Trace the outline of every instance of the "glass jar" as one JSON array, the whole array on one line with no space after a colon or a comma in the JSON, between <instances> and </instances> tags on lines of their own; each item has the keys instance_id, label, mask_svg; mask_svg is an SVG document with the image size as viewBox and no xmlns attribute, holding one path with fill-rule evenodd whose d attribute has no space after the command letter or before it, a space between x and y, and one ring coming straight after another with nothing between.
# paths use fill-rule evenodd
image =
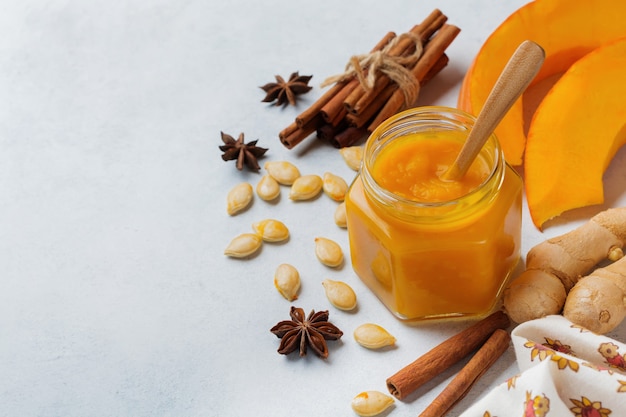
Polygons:
<instances>
[{"instance_id":1,"label":"glass jar","mask_svg":"<svg viewBox=\"0 0 626 417\"><path fill-rule=\"evenodd\" d=\"M398 141L415 140L456 141L459 149L476 120L473 116L452 108L431 106L407 110L388 119L373 132L366 143L360 172L352 184L346 197L347 220L352 266L357 274L396 317L408 321L462 317L484 316L494 309L509 276L519 261L521 241L521 204L522 182L520 177L505 161L497 138L492 134L474 162L483 164L485 176L472 190L459 195L434 201L425 201L391 191L380 183L387 183L400 171L404 172L419 164L415 161L399 170L387 170L381 174L377 164L382 152ZM405 158L410 153L398 149ZM436 152L428 158L438 158Z\"/></svg>"}]
</instances>

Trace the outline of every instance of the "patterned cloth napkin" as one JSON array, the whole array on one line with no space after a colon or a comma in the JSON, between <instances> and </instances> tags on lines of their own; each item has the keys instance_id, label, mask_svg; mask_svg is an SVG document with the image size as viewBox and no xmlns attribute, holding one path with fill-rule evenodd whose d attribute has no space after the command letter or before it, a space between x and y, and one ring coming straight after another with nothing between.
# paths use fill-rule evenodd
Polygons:
<instances>
[{"instance_id":1,"label":"patterned cloth napkin","mask_svg":"<svg viewBox=\"0 0 626 417\"><path fill-rule=\"evenodd\" d=\"M512 340L521 373L498 386L463 413L460 417L568 417L626 417L626 345L605 336L598 335L575 325L560 315L546 317L521 324L512 331Z\"/></svg>"}]
</instances>

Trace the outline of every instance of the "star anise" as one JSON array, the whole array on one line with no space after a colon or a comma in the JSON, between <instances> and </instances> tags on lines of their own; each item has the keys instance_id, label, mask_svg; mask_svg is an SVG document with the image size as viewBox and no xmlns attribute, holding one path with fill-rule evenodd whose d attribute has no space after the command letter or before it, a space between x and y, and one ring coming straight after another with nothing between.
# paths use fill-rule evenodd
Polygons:
<instances>
[{"instance_id":1,"label":"star anise","mask_svg":"<svg viewBox=\"0 0 626 417\"><path fill-rule=\"evenodd\" d=\"M237 160L236 166L238 170L243 170L244 163L252 170L257 171L261 168L258 163L258 158L262 157L268 149L257 146L258 139L247 143L244 142L244 134L241 133L236 141L232 136L221 132L221 138L225 145L219 146L219 149L224 152L222 158L224 161Z\"/></svg>"},{"instance_id":2,"label":"star anise","mask_svg":"<svg viewBox=\"0 0 626 417\"><path fill-rule=\"evenodd\" d=\"M313 88L307 84L313 76L300 76L298 72L295 72L290 75L288 82L278 75L274 75L277 82L268 83L260 87L262 89L267 93L262 102L271 102L276 100L275 106L279 106L288 103L295 106L296 104L296 96L306 93Z\"/></svg>"},{"instance_id":3,"label":"star anise","mask_svg":"<svg viewBox=\"0 0 626 417\"><path fill-rule=\"evenodd\" d=\"M282 339L278 349L278 353L286 355L298 349L300 356L305 356L307 352L307 347L310 346L317 355L322 358L327 358L329 353L327 346L326 340L339 340L344 333L334 325L328 321L329 314L328 311L321 311L315 312L313 309L305 320L305 314L303 309L292 306L290 312L291 320L282 321L275 325L270 331L278 337Z\"/></svg>"}]
</instances>

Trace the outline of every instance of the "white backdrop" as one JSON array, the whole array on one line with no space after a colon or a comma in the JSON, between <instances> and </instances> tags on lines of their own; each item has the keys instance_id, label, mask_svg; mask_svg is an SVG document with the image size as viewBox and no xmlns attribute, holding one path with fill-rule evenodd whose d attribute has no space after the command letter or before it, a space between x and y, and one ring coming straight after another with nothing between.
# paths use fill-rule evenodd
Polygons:
<instances>
[{"instance_id":1,"label":"white backdrop","mask_svg":"<svg viewBox=\"0 0 626 417\"><path fill-rule=\"evenodd\" d=\"M256 184L261 174L236 170L234 163L220 160L220 131L253 140L270 149L263 160L290 160L305 174L332 171L350 181L354 175L335 149L311 138L290 152L281 145L276 134L323 92L319 85L325 77L341 71L350 55L367 51L388 31L404 32L438 7L463 31L448 49L450 64L421 93L419 104L455 105L461 78L488 34L525 1L472 0L250 1L158 0L154 1L4 0L0 9L0 374L0 416L268 416L351 415L350 399L359 392L372 389L386 392L385 378L468 324L458 323L407 326L397 321L360 282L347 263L340 270L329 270L314 259L312 238L323 235L339 242L348 256L347 233L333 224L334 202L323 196L311 202L293 203L283 188L282 198L272 205L257 198L249 210L233 218L225 213L226 192L242 180ZM287 318L290 305L272 286L273 271L283 261L299 268L303 283L296 305L308 310L330 309L330 320L346 333L340 342L330 342L330 359L277 355L278 339L268 331L277 322ZM281 220L291 229L291 239L283 245L267 245L251 260L232 260L222 254L231 237L250 230L251 222L270 217ZM263 103L262 84L295 71L313 76L312 89L296 107L279 108ZM449 415L457 415L493 387L518 372L511 348ZM523 252L542 239L572 228L603 207L592 207L567 214L541 233L534 228L524 208ZM378 322L398 338L397 347L379 352L365 350L352 341L352 329L367 321ZM327 277L351 283L360 300L357 312L345 313L328 306L320 282ZM436 378L389 413L394 416L416 416L458 370L460 365ZM607 206L624 204L625 154L621 152L606 174ZM624 342L626 331L622 325L613 335Z\"/></svg>"}]
</instances>

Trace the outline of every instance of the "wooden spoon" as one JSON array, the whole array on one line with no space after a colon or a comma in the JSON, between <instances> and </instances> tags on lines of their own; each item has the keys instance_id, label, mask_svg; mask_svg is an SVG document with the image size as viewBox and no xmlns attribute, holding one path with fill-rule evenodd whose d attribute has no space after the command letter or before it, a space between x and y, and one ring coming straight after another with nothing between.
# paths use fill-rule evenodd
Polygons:
<instances>
[{"instance_id":1,"label":"wooden spoon","mask_svg":"<svg viewBox=\"0 0 626 417\"><path fill-rule=\"evenodd\" d=\"M521 95L538 72L545 58L545 52L539 45L531 41L526 40L519 46L511 57L497 80L476 120L476 121L455 161L443 175L441 179L454 181L463 177L471 164L478 154L486 141L493 132L498 124L514 103Z\"/></svg>"}]
</instances>

